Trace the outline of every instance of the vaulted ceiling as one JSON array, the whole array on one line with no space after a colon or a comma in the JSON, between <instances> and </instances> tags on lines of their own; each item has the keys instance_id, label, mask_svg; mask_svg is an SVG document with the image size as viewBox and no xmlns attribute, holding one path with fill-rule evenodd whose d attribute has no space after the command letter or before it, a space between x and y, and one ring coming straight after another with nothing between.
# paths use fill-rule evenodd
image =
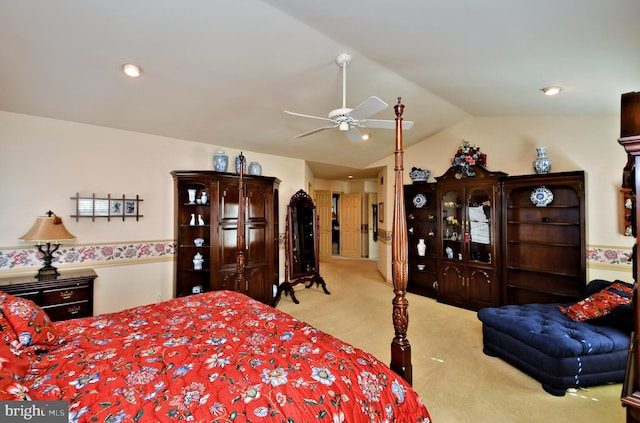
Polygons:
<instances>
[{"instance_id":1,"label":"vaulted ceiling","mask_svg":"<svg viewBox=\"0 0 640 423\"><path fill-rule=\"evenodd\" d=\"M342 105L342 71L335 60L340 53L350 52L353 58L347 69L347 106L352 108L374 94L391 106L372 117L394 120L393 106L400 95L406 107L404 117L415 124L403 137L408 146L472 116L619 115L620 93L640 90L640 1L636 0L457 0L410 0L394 2L379 0L249 0L222 2L207 0L55 0L0 0L0 110L86 123L308 160L318 177L333 178L366 167L393 152L394 130L372 129L369 141L352 144L337 128L294 139L295 135L326 125L325 121L287 115L284 109L321 117ZM143 77L133 80L123 76L119 67L128 61L143 67ZM538 89L552 85L564 87L562 94L546 98Z\"/></svg>"}]
</instances>

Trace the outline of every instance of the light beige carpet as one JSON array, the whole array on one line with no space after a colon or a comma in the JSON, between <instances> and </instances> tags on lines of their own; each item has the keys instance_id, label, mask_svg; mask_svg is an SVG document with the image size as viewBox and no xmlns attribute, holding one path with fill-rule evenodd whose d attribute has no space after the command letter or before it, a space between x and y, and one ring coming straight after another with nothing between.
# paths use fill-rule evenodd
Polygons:
<instances>
[{"instance_id":1,"label":"light beige carpet","mask_svg":"<svg viewBox=\"0 0 640 423\"><path fill-rule=\"evenodd\" d=\"M537 381L497 358L486 356L482 351L481 323L474 312L438 303L432 299L407 293L409 304L409 321L408 338L412 347L413 385L422 397L435 423L496 422L600 422L625 422L625 410L620 404L621 384L593 387L560 397L553 396L545 392ZM392 286L384 281L373 261L337 258L331 263L321 263L320 271L332 295L326 295L316 286L307 289L302 285L296 285L295 292L300 304L295 305L289 296L282 296L277 308L311 324L320 329L371 353L388 365L390 360L390 344L394 334L391 316Z\"/></svg>"}]
</instances>

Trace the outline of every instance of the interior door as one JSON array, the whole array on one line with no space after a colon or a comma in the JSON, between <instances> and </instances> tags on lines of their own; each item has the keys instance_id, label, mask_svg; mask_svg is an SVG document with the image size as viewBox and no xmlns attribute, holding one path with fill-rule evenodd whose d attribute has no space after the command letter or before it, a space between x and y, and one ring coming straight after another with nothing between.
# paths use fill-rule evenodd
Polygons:
<instances>
[{"instance_id":1,"label":"interior door","mask_svg":"<svg viewBox=\"0 0 640 423\"><path fill-rule=\"evenodd\" d=\"M356 258L361 258L361 215L362 193L350 193L341 195L340 234L340 250L342 256Z\"/></svg>"},{"instance_id":2,"label":"interior door","mask_svg":"<svg viewBox=\"0 0 640 423\"><path fill-rule=\"evenodd\" d=\"M319 221L319 257L320 261L328 262L332 261L332 246L331 219L332 192L319 190L314 192L314 201L318 215Z\"/></svg>"}]
</instances>

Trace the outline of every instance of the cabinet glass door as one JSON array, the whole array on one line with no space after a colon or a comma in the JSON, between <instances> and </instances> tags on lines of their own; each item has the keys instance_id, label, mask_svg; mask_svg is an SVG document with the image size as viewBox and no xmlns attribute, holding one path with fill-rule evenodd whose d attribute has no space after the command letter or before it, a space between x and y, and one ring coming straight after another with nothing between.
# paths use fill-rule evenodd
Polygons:
<instances>
[{"instance_id":1,"label":"cabinet glass door","mask_svg":"<svg viewBox=\"0 0 640 423\"><path fill-rule=\"evenodd\" d=\"M492 263L491 250L492 252L491 226L492 206L490 193L483 189L473 189L468 197L466 208L466 219L464 225L464 242L469 244L468 260L473 262Z\"/></svg>"},{"instance_id":2,"label":"cabinet glass door","mask_svg":"<svg viewBox=\"0 0 640 423\"><path fill-rule=\"evenodd\" d=\"M443 258L447 259L462 260L462 224L463 220L462 211L462 196L461 192L455 191L447 191L442 198L442 215L443 223L441 233Z\"/></svg>"}]
</instances>

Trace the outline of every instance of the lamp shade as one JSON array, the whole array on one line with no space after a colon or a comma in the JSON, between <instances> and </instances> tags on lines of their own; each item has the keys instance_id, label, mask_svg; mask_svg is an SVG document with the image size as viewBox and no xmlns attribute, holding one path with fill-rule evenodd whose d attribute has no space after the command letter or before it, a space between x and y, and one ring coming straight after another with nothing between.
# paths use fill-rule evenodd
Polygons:
<instances>
[{"instance_id":1,"label":"lamp shade","mask_svg":"<svg viewBox=\"0 0 640 423\"><path fill-rule=\"evenodd\" d=\"M28 232L18 239L24 241L28 241L50 243L55 243L63 241L73 240L77 238L67 230L62 222L61 218L52 213L50 216L38 216L36 222Z\"/></svg>"}]
</instances>

